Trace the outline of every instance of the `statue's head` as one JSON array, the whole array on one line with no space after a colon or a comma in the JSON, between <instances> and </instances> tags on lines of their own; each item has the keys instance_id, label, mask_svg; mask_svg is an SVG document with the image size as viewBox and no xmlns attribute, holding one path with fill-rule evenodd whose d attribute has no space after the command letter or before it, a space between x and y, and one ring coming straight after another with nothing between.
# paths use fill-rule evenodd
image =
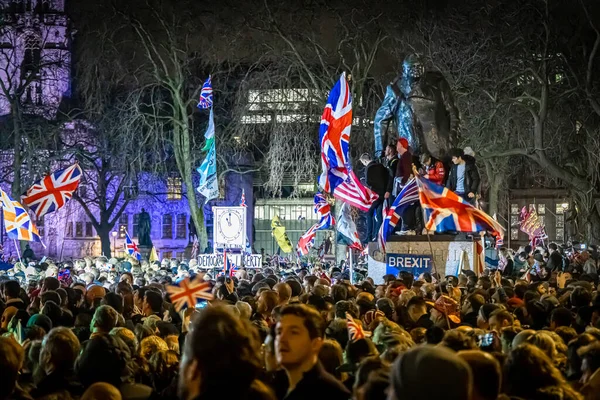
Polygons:
<instances>
[{"instance_id":1,"label":"statue's head","mask_svg":"<svg viewBox=\"0 0 600 400\"><path fill-rule=\"evenodd\" d=\"M423 75L425 71L425 67L423 62L419 55L415 54L409 54L405 59L403 63L403 75L406 77L419 78Z\"/></svg>"}]
</instances>

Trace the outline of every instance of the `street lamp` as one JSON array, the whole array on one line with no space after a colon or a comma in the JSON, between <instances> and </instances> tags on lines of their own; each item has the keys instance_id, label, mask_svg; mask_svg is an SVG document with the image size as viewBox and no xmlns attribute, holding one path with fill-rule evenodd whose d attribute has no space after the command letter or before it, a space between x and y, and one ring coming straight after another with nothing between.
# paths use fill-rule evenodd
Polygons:
<instances>
[{"instance_id":1,"label":"street lamp","mask_svg":"<svg viewBox=\"0 0 600 400\"><path fill-rule=\"evenodd\" d=\"M112 231L111 233L113 238L113 257L116 257L116 241L117 233L116 231Z\"/></svg>"}]
</instances>

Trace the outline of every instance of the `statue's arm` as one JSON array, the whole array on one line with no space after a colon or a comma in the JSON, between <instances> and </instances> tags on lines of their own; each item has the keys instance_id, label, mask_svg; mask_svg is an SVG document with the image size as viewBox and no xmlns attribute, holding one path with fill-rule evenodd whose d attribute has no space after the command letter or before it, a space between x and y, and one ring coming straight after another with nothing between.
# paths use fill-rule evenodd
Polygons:
<instances>
[{"instance_id":1,"label":"statue's arm","mask_svg":"<svg viewBox=\"0 0 600 400\"><path fill-rule=\"evenodd\" d=\"M399 100L394 91L391 85L388 85L386 91L385 97L380 107L376 113L374 121L375 151L376 156L380 156L382 154L384 145L383 142L383 137L387 129L388 124L393 117L397 104Z\"/></svg>"}]
</instances>

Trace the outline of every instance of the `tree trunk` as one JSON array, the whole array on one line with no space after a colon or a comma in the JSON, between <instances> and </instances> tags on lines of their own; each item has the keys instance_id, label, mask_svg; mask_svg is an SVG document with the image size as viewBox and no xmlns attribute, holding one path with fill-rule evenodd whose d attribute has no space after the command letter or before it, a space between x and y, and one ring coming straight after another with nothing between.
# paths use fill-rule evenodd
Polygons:
<instances>
[{"instance_id":1,"label":"tree trunk","mask_svg":"<svg viewBox=\"0 0 600 400\"><path fill-rule=\"evenodd\" d=\"M111 241L110 232L111 228L105 225L101 225L99 230L97 228L97 233L100 238L101 242L101 248L102 254L108 258L112 257Z\"/></svg>"}]
</instances>

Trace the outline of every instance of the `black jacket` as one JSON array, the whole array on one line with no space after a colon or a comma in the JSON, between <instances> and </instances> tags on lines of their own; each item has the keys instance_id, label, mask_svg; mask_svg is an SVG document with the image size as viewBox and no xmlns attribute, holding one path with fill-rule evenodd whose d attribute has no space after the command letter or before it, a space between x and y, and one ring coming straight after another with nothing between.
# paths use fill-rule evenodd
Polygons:
<instances>
[{"instance_id":1,"label":"black jacket","mask_svg":"<svg viewBox=\"0 0 600 400\"><path fill-rule=\"evenodd\" d=\"M371 161L366 167L365 177L366 185L381 197L384 195L388 187L389 173L388 169L382 164L376 161Z\"/></svg>"},{"instance_id":2,"label":"black jacket","mask_svg":"<svg viewBox=\"0 0 600 400\"><path fill-rule=\"evenodd\" d=\"M331 400L347 400L351 398L351 394L340 381L324 370L319 361L313 368L305 373L302 379L291 392L287 395L289 384L287 374L282 369L275 374L274 386L277 399L296 400L300 400L316 398Z\"/></svg>"},{"instance_id":3,"label":"black jacket","mask_svg":"<svg viewBox=\"0 0 600 400\"><path fill-rule=\"evenodd\" d=\"M480 178L477 168L474 163L465 163L464 182L465 192L466 194L471 193L477 194L479 192ZM452 191L456 191L457 181L457 173L458 165L454 164L452 167L446 183L446 187Z\"/></svg>"}]
</instances>

